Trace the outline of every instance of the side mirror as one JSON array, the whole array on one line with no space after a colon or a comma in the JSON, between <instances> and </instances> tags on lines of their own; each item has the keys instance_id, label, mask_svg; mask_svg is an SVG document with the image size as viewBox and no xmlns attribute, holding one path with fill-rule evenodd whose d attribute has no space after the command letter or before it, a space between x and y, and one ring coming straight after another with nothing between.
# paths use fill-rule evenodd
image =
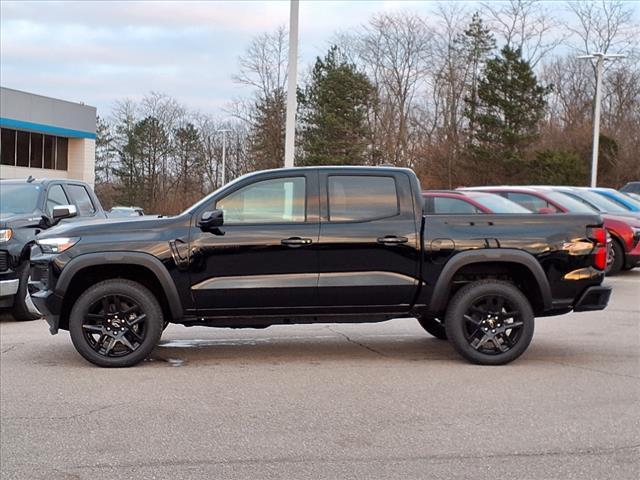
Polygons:
<instances>
[{"instance_id":1,"label":"side mirror","mask_svg":"<svg viewBox=\"0 0 640 480\"><path fill-rule=\"evenodd\" d=\"M553 208L545 207L541 208L538 211L539 214L555 214L556 212Z\"/></svg>"},{"instance_id":2,"label":"side mirror","mask_svg":"<svg viewBox=\"0 0 640 480\"><path fill-rule=\"evenodd\" d=\"M210 231L218 228L223 225L224 221L224 216L222 210L215 210L211 211L205 211L200 218L198 222L198 226L204 231Z\"/></svg>"},{"instance_id":3,"label":"side mirror","mask_svg":"<svg viewBox=\"0 0 640 480\"><path fill-rule=\"evenodd\" d=\"M52 221L57 222L63 219L70 218L77 216L77 209L75 205L60 205L54 207L52 213Z\"/></svg>"}]
</instances>

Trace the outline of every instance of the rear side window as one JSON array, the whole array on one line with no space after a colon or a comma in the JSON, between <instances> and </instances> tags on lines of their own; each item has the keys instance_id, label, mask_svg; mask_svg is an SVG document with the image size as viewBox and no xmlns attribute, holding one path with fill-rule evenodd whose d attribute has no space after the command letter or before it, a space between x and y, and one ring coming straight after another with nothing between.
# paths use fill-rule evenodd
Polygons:
<instances>
[{"instance_id":1,"label":"rear side window","mask_svg":"<svg viewBox=\"0 0 640 480\"><path fill-rule=\"evenodd\" d=\"M67 185L67 189L71 198L72 203L76 205L78 209L78 214L82 216L93 215L96 211L94 206L88 193L85 187L80 185Z\"/></svg>"},{"instance_id":2,"label":"rear side window","mask_svg":"<svg viewBox=\"0 0 640 480\"><path fill-rule=\"evenodd\" d=\"M46 207L46 211L49 216L52 216L54 206L68 205L69 201L63 189L59 184L55 184L49 188L47 196Z\"/></svg>"},{"instance_id":3,"label":"rear side window","mask_svg":"<svg viewBox=\"0 0 640 480\"><path fill-rule=\"evenodd\" d=\"M348 221L364 221L390 217L399 214L399 204L395 179L387 176L336 176L328 177L328 189L329 221L335 222Z\"/></svg>"},{"instance_id":4,"label":"rear side window","mask_svg":"<svg viewBox=\"0 0 640 480\"><path fill-rule=\"evenodd\" d=\"M510 192L506 195L508 195L508 199L513 201L530 210L537 213L543 208L550 208L557 212L556 208L545 200L532 194Z\"/></svg>"},{"instance_id":5,"label":"rear side window","mask_svg":"<svg viewBox=\"0 0 640 480\"><path fill-rule=\"evenodd\" d=\"M434 214L470 214L481 213L475 206L463 200L449 197L434 197Z\"/></svg>"}]
</instances>

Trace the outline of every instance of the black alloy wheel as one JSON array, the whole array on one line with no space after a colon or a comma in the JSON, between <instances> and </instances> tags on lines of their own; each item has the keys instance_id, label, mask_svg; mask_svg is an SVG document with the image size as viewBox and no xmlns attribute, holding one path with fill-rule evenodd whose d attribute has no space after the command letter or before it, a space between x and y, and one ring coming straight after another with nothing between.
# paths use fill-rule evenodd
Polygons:
<instances>
[{"instance_id":1,"label":"black alloy wheel","mask_svg":"<svg viewBox=\"0 0 640 480\"><path fill-rule=\"evenodd\" d=\"M70 315L69 328L74 346L83 357L97 365L107 367L124 367L133 365L145 359L158 342L163 330L164 322L160 305L154 295L142 285L128 280L112 279L95 285L84 292L77 300Z\"/></svg>"},{"instance_id":2,"label":"black alloy wheel","mask_svg":"<svg viewBox=\"0 0 640 480\"><path fill-rule=\"evenodd\" d=\"M445 326L448 338L459 353L472 362L487 365L495 365L504 364L514 360L524 352L532 339L534 327L534 316L529 302L522 292L509 282L494 280L484 280L469 284L459 290L454 296L447 311Z\"/></svg>"}]
</instances>

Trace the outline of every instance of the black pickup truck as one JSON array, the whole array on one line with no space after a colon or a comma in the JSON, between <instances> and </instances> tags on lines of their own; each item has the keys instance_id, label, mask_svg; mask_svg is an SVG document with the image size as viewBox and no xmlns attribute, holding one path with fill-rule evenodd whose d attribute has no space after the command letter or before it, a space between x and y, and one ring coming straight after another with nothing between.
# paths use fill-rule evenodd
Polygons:
<instances>
[{"instance_id":1,"label":"black pickup truck","mask_svg":"<svg viewBox=\"0 0 640 480\"><path fill-rule=\"evenodd\" d=\"M416 317L427 331L439 338L447 338L461 355L473 362L491 365L508 363L524 353L533 335L534 317L606 308L611 288L602 285L607 258L606 233L598 214L546 215L525 214L424 216L420 185L412 170L380 167L319 167L263 171L241 177L174 217L62 225L42 233L32 251L31 288L34 304L46 317L52 333L67 329L76 348L89 362L108 367L132 366L144 359L159 341L164 326L170 323L238 328L263 328L274 324L326 322L376 322L401 317Z\"/></svg>"},{"instance_id":2,"label":"black pickup truck","mask_svg":"<svg viewBox=\"0 0 640 480\"><path fill-rule=\"evenodd\" d=\"M88 184L80 181L63 179L35 179L31 177L26 180L0 180L0 308L10 308L15 319L20 320L33 320L41 316L30 312L27 304L30 300L27 294L27 281L29 273L29 253L37 234L55 225L62 219L66 222L81 220L104 220L106 216L97 198Z\"/></svg>"}]
</instances>

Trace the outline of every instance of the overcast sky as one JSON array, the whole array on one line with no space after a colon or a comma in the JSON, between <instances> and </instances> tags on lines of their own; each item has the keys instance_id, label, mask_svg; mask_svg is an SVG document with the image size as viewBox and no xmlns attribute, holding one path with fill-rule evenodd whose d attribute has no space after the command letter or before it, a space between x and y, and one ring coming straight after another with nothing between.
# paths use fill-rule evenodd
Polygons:
<instances>
[{"instance_id":1,"label":"overcast sky","mask_svg":"<svg viewBox=\"0 0 640 480\"><path fill-rule=\"evenodd\" d=\"M254 35L289 23L289 2L285 0L269 1L94 1L61 2L14 1L2 0L0 6L0 82L3 86L97 106L99 115L108 115L115 100L127 98L138 99L152 90L169 94L192 109L224 115L223 108L232 98L244 95L243 89L232 81L232 75L237 71L238 57ZM348 30L363 24L373 13L403 9L426 14L434 7L434 2L302 0L300 8L300 55L302 63L309 63L318 55L324 54L331 38L337 30ZM550 9L562 10L560 3L548 2Z\"/></svg>"}]
</instances>

